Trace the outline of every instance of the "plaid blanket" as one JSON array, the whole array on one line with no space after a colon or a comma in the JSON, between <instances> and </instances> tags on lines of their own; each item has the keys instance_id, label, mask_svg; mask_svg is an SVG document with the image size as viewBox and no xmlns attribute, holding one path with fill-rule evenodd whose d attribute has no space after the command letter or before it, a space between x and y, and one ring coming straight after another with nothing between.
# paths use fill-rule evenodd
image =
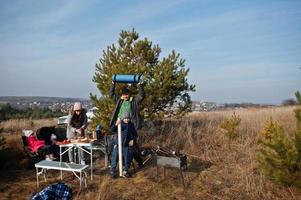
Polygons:
<instances>
[{"instance_id":1,"label":"plaid blanket","mask_svg":"<svg viewBox=\"0 0 301 200\"><path fill-rule=\"evenodd\" d=\"M58 184L53 184L46 187L46 188L39 192L34 195L31 199L32 200L70 200L72 197L72 191L70 187L63 183L56 183Z\"/></svg>"}]
</instances>

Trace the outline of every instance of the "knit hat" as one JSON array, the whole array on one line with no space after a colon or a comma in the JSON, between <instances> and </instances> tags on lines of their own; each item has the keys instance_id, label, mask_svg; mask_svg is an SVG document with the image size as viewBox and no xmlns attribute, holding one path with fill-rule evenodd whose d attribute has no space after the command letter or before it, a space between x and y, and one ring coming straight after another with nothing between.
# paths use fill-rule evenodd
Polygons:
<instances>
[{"instance_id":1,"label":"knit hat","mask_svg":"<svg viewBox=\"0 0 301 200\"><path fill-rule=\"evenodd\" d=\"M74 109L74 111L79 110L83 109L82 108L82 106L80 102L75 102L74 105L73 111Z\"/></svg>"},{"instance_id":2,"label":"knit hat","mask_svg":"<svg viewBox=\"0 0 301 200\"><path fill-rule=\"evenodd\" d=\"M33 134L33 130L24 130L26 129L22 130L22 132L24 135L24 136L28 137Z\"/></svg>"},{"instance_id":3,"label":"knit hat","mask_svg":"<svg viewBox=\"0 0 301 200\"><path fill-rule=\"evenodd\" d=\"M122 94L128 95L129 93L130 95L130 91L127 87L123 87L122 90Z\"/></svg>"},{"instance_id":4,"label":"knit hat","mask_svg":"<svg viewBox=\"0 0 301 200\"><path fill-rule=\"evenodd\" d=\"M122 119L126 119L126 118L130 119L131 115L129 112L124 112L123 115Z\"/></svg>"}]
</instances>

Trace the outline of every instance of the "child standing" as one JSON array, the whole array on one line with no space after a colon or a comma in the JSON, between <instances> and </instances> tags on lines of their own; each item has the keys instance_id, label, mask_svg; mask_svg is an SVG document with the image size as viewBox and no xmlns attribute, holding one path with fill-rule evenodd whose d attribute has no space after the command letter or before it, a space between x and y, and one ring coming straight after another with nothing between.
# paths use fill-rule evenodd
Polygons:
<instances>
[{"instance_id":1,"label":"child standing","mask_svg":"<svg viewBox=\"0 0 301 200\"><path fill-rule=\"evenodd\" d=\"M115 124L111 127L111 131L115 133L114 136L114 146L111 164L111 174L113 178L116 178L116 168L118 160L118 137L117 133L118 125L121 124L122 144L122 151L124 163L124 167L123 176L127 177L131 176L130 175L128 171L131 163L131 154L129 148L131 146L133 146L134 141L137 137L137 133L134 125L130 120L130 113L126 111L123 115L122 120L117 120Z\"/></svg>"}]
</instances>

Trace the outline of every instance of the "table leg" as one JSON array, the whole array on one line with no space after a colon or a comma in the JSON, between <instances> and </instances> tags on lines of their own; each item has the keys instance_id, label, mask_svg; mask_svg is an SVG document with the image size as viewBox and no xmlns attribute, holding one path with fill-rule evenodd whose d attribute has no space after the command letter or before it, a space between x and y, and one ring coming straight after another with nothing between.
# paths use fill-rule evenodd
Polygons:
<instances>
[{"instance_id":1,"label":"table leg","mask_svg":"<svg viewBox=\"0 0 301 200\"><path fill-rule=\"evenodd\" d=\"M85 187L87 187L87 174L85 170L84 172L84 177L83 177L85 181Z\"/></svg>"},{"instance_id":2,"label":"table leg","mask_svg":"<svg viewBox=\"0 0 301 200\"><path fill-rule=\"evenodd\" d=\"M60 162L62 162L62 148L63 147L59 146L60 150Z\"/></svg>"},{"instance_id":3,"label":"table leg","mask_svg":"<svg viewBox=\"0 0 301 200\"><path fill-rule=\"evenodd\" d=\"M36 166L36 171L37 185L37 190L39 187L39 178L38 175L39 177L39 172L37 167Z\"/></svg>"},{"instance_id":4,"label":"table leg","mask_svg":"<svg viewBox=\"0 0 301 200\"><path fill-rule=\"evenodd\" d=\"M82 171L80 171L80 191L82 188Z\"/></svg>"},{"instance_id":5,"label":"table leg","mask_svg":"<svg viewBox=\"0 0 301 200\"><path fill-rule=\"evenodd\" d=\"M185 185L184 178L182 170L180 170L181 178L183 186L184 189L185 187Z\"/></svg>"},{"instance_id":6,"label":"table leg","mask_svg":"<svg viewBox=\"0 0 301 200\"><path fill-rule=\"evenodd\" d=\"M81 155L82 153L80 147L79 149L79 145L77 148L78 160L78 164L81 164Z\"/></svg>"},{"instance_id":7,"label":"table leg","mask_svg":"<svg viewBox=\"0 0 301 200\"><path fill-rule=\"evenodd\" d=\"M106 135L104 138L104 152L103 152L105 156L105 169L106 169L108 165L108 160L107 151L108 147L107 149L108 143L108 139Z\"/></svg>"},{"instance_id":8,"label":"table leg","mask_svg":"<svg viewBox=\"0 0 301 200\"><path fill-rule=\"evenodd\" d=\"M91 181L93 181L93 150L94 149L90 148L90 157L91 171Z\"/></svg>"},{"instance_id":9,"label":"table leg","mask_svg":"<svg viewBox=\"0 0 301 200\"><path fill-rule=\"evenodd\" d=\"M47 176L46 175L47 169L43 170L45 169L42 169L45 182L46 184L47 182Z\"/></svg>"},{"instance_id":10,"label":"table leg","mask_svg":"<svg viewBox=\"0 0 301 200\"><path fill-rule=\"evenodd\" d=\"M108 168L108 155L106 149L105 152L105 169Z\"/></svg>"},{"instance_id":11,"label":"table leg","mask_svg":"<svg viewBox=\"0 0 301 200\"><path fill-rule=\"evenodd\" d=\"M60 150L60 162L62 162L62 148L63 147L59 146ZM62 170L60 170L60 175L62 181Z\"/></svg>"}]
</instances>

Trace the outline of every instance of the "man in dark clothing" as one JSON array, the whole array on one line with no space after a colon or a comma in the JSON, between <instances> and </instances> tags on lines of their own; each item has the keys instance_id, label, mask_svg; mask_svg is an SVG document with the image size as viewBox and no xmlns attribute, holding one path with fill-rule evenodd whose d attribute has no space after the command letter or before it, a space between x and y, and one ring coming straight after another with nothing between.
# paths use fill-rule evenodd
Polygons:
<instances>
[{"instance_id":1,"label":"man in dark clothing","mask_svg":"<svg viewBox=\"0 0 301 200\"><path fill-rule=\"evenodd\" d=\"M53 141L52 143L51 136L53 134L55 134L55 127L53 126L49 127L42 127L38 129L37 128L36 135L39 140L44 140L46 145L52 145Z\"/></svg>"},{"instance_id":2,"label":"man in dark clothing","mask_svg":"<svg viewBox=\"0 0 301 200\"><path fill-rule=\"evenodd\" d=\"M144 98L145 97L145 93L142 84L137 84L139 85L138 90L139 88L138 95L134 97L130 96L130 92L128 88L124 87L122 90L122 95L120 96L115 94L115 84L114 82L110 90L110 96L114 101L116 104L115 110L110 122L110 126L111 128L116 121L118 117L121 117L124 112L130 112L131 116L131 121L134 123L136 130L140 130L142 126L142 119L140 115L140 111L139 108L140 104Z\"/></svg>"},{"instance_id":3,"label":"man in dark clothing","mask_svg":"<svg viewBox=\"0 0 301 200\"><path fill-rule=\"evenodd\" d=\"M123 175L127 177L129 176L128 170L131 163L131 153L129 149L130 146L133 146L134 142L134 141L137 137L137 133L135 128L133 124L130 120L130 113L126 111L123 115L122 120L117 120L116 124L115 124L111 127L111 131L115 133L114 136L114 146L112 159L111 164L111 173L113 177L116 177L116 169L118 158L118 137L117 133L118 125L121 124L122 148L122 152L124 163L124 170Z\"/></svg>"},{"instance_id":4,"label":"man in dark clothing","mask_svg":"<svg viewBox=\"0 0 301 200\"><path fill-rule=\"evenodd\" d=\"M125 112L129 112L130 114L131 121L134 125L136 130L137 130L141 129L142 125L142 118L140 114L139 106L143 99L144 99L145 95L144 89L142 84L138 84L139 88L138 95L134 97L130 96L130 92L128 88L124 87L121 92L121 96L116 95L115 90L115 84L114 82L110 90L110 95L116 104L115 110L113 115L111 119L110 126L111 128L115 123L117 119L118 118L122 118L122 117ZM143 165L143 164L141 156L141 152L136 138L135 138L133 146L131 146L131 150L133 153L133 157L136 161L140 167L144 166Z\"/></svg>"},{"instance_id":5,"label":"man in dark clothing","mask_svg":"<svg viewBox=\"0 0 301 200\"><path fill-rule=\"evenodd\" d=\"M36 135L39 140L44 140L46 145L51 145L53 144L53 140L52 138L55 134L56 140L61 142L66 139L66 128L50 126L49 127L45 126L38 129L37 128Z\"/></svg>"}]
</instances>

